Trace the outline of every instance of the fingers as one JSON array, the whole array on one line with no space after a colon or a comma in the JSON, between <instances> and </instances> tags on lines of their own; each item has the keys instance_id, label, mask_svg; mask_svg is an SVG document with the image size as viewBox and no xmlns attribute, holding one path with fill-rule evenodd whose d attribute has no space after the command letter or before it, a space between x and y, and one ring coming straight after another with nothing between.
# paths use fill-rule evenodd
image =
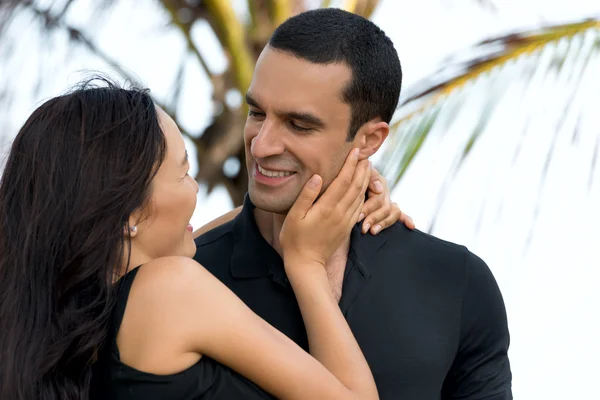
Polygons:
<instances>
[{"instance_id":1,"label":"fingers","mask_svg":"<svg viewBox=\"0 0 600 400\"><path fill-rule=\"evenodd\" d=\"M398 221L403 223L408 229L413 230L415 229L415 224L410 216L402 212L396 203L391 203L376 210L368 215L363 223L362 230L363 234L369 232L374 235L378 234L382 230L392 225ZM363 209L366 207L366 203Z\"/></svg>"},{"instance_id":2,"label":"fingers","mask_svg":"<svg viewBox=\"0 0 600 400\"><path fill-rule=\"evenodd\" d=\"M374 193L376 194L380 194L384 192L385 182L385 180L375 168L372 168L370 181L369 186L369 191Z\"/></svg>"},{"instance_id":3,"label":"fingers","mask_svg":"<svg viewBox=\"0 0 600 400\"><path fill-rule=\"evenodd\" d=\"M363 208L359 222L366 216L378 209L384 207L391 202L389 190L386 181L375 168L372 168L368 194L368 199L363 207Z\"/></svg>"},{"instance_id":4,"label":"fingers","mask_svg":"<svg viewBox=\"0 0 600 400\"><path fill-rule=\"evenodd\" d=\"M358 163L359 165L359 148L354 148L348 155L345 162L337 176L331 183L321 198L332 200L332 202L336 202L343 197L347 189L351 185Z\"/></svg>"},{"instance_id":5,"label":"fingers","mask_svg":"<svg viewBox=\"0 0 600 400\"><path fill-rule=\"evenodd\" d=\"M365 233L369 231L373 234L379 233L382 229L390 226L397 221L401 214L399 207L394 210L389 202L383 201L381 206L368 213L364 211L365 207L363 207L363 211L367 216L364 220L362 226L362 232ZM370 201L375 199L369 199Z\"/></svg>"},{"instance_id":6,"label":"fingers","mask_svg":"<svg viewBox=\"0 0 600 400\"><path fill-rule=\"evenodd\" d=\"M365 199L364 194L368 187L370 180L370 171L367 169L367 173L363 179L363 185L360 190L359 195L355 197L352 203L348 209L351 210L352 214L350 221L350 226L355 225L358 219L359 215L362 211L364 204Z\"/></svg>"},{"instance_id":7,"label":"fingers","mask_svg":"<svg viewBox=\"0 0 600 400\"><path fill-rule=\"evenodd\" d=\"M404 223L406 227L412 230L415 229L415 225L411 217L401 211L396 203L391 203L389 189L386 181L375 168L373 168L370 182L369 184L368 199L363 206L358 221L363 221L362 230L363 233L370 232L374 235L398 221Z\"/></svg>"},{"instance_id":8,"label":"fingers","mask_svg":"<svg viewBox=\"0 0 600 400\"><path fill-rule=\"evenodd\" d=\"M398 212L393 212L392 204L390 199L390 195L386 180L379 173L374 167L372 171L371 179L369 184L368 199L363 206L362 211L359 218L359 222L368 217L363 223L362 228L363 234L371 229L377 233L382 229L390 225L398 219L401 215L397 207Z\"/></svg>"},{"instance_id":9,"label":"fingers","mask_svg":"<svg viewBox=\"0 0 600 400\"><path fill-rule=\"evenodd\" d=\"M364 201L364 195L370 183L371 171L371 164L368 159L358 161L359 153L359 149L353 149L349 154L341 170L322 195L315 205L326 215L335 214L342 220L347 221L353 226L356 222Z\"/></svg>"},{"instance_id":10,"label":"fingers","mask_svg":"<svg viewBox=\"0 0 600 400\"><path fill-rule=\"evenodd\" d=\"M364 195L364 188L363 181L367 176L370 177L369 160L364 160L358 161L359 149L353 149L348 156L344 165L338 175L331 183L318 202L326 203L334 207L339 207L345 209L350 208L357 196Z\"/></svg>"},{"instance_id":11,"label":"fingers","mask_svg":"<svg viewBox=\"0 0 600 400\"><path fill-rule=\"evenodd\" d=\"M348 226L351 227L356 224L363 205L365 196L364 195L368 187L370 178L370 162L367 160L361 160L356 169L352 182L345 192L344 198L337 202L334 207L340 215L345 215L347 218Z\"/></svg>"},{"instance_id":12,"label":"fingers","mask_svg":"<svg viewBox=\"0 0 600 400\"><path fill-rule=\"evenodd\" d=\"M412 218L407 214L400 211L401 216L400 214L399 221L403 223L404 223L405 226L411 230L415 230L416 226ZM395 206L400 210L398 206L394 202L394 206Z\"/></svg>"},{"instance_id":13,"label":"fingers","mask_svg":"<svg viewBox=\"0 0 600 400\"><path fill-rule=\"evenodd\" d=\"M361 160L358 164L351 184L346 193L344 198L338 203L336 207L339 213L346 216L347 226L349 230L356 224L360 212L361 212L365 198L364 194L369 186L371 171L371 166L369 160Z\"/></svg>"},{"instance_id":14,"label":"fingers","mask_svg":"<svg viewBox=\"0 0 600 400\"><path fill-rule=\"evenodd\" d=\"M322 184L322 180L320 176L315 174L307 181L297 199L289 211L287 216L294 216L292 217L302 218L306 215L316 200L319 195L321 188Z\"/></svg>"},{"instance_id":15,"label":"fingers","mask_svg":"<svg viewBox=\"0 0 600 400\"><path fill-rule=\"evenodd\" d=\"M384 193L378 194L373 193L370 189L372 185L372 178L369 185L368 197L363 206L361 212L358 222L362 221L365 217L370 215L376 211L385 208L387 205L387 211L391 210L390 209L389 204L390 203L388 195Z\"/></svg>"},{"instance_id":16,"label":"fingers","mask_svg":"<svg viewBox=\"0 0 600 400\"><path fill-rule=\"evenodd\" d=\"M359 198L364 201L364 197L369 183L371 171L370 162L366 159L360 161L357 166L352 181L345 189L344 196L339 202L339 206L345 208L352 207L354 204L356 199Z\"/></svg>"}]
</instances>

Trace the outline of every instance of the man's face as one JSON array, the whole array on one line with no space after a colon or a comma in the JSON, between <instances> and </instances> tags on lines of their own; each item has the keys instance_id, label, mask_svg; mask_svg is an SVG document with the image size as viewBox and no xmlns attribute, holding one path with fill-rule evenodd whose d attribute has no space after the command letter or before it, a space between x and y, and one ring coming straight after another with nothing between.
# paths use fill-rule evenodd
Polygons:
<instances>
[{"instance_id":1,"label":"man's face","mask_svg":"<svg viewBox=\"0 0 600 400\"><path fill-rule=\"evenodd\" d=\"M320 65L300 59L290 54L266 47L259 58L247 96L249 111L244 131L246 161L249 177L249 195L254 205L263 210L276 213L286 213L294 203L306 182L314 174L319 174L323 179L323 191L339 172L353 143L346 141L351 115L350 105L342 101L342 91L351 78L351 70L343 64Z\"/></svg>"}]
</instances>

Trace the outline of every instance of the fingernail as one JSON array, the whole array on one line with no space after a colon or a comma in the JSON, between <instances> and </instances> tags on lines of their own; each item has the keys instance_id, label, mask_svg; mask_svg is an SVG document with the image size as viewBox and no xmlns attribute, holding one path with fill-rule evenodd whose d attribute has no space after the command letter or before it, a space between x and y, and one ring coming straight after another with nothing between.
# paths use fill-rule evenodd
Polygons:
<instances>
[{"instance_id":1,"label":"fingernail","mask_svg":"<svg viewBox=\"0 0 600 400\"><path fill-rule=\"evenodd\" d=\"M313 175L309 181L309 185L312 187L317 187L319 183L319 176L317 175Z\"/></svg>"},{"instance_id":2,"label":"fingernail","mask_svg":"<svg viewBox=\"0 0 600 400\"><path fill-rule=\"evenodd\" d=\"M371 223L368 223L364 225L363 229L363 233L365 233L369 231L371 225L369 224Z\"/></svg>"},{"instance_id":3,"label":"fingernail","mask_svg":"<svg viewBox=\"0 0 600 400\"><path fill-rule=\"evenodd\" d=\"M373 229L373 234L375 235L379 233L381 229L381 226L380 225L376 225Z\"/></svg>"},{"instance_id":4,"label":"fingernail","mask_svg":"<svg viewBox=\"0 0 600 400\"><path fill-rule=\"evenodd\" d=\"M383 187L382 183L378 180L374 182L374 186L376 190L381 192L382 190L383 192Z\"/></svg>"},{"instance_id":5,"label":"fingernail","mask_svg":"<svg viewBox=\"0 0 600 400\"><path fill-rule=\"evenodd\" d=\"M359 216L359 220L358 220L359 222L362 221L365 216L364 212L363 214L362 212Z\"/></svg>"},{"instance_id":6,"label":"fingernail","mask_svg":"<svg viewBox=\"0 0 600 400\"><path fill-rule=\"evenodd\" d=\"M359 149L357 148L356 147L353 151L353 157L357 159L358 159L359 155Z\"/></svg>"}]
</instances>

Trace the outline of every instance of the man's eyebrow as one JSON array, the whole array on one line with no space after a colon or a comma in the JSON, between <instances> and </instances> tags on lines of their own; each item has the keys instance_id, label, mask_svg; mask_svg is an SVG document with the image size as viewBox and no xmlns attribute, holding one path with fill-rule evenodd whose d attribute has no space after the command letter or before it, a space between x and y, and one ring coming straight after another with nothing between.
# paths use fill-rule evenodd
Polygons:
<instances>
[{"instance_id":1,"label":"man's eyebrow","mask_svg":"<svg viewBox=\"0 0 600 400\"><path fill-rule=\"evenodd\" d=\"M257 101L248 93L246 93L245 98L248 105L258 108L260 108L259 104L258 106L258 101Z\"/></svg>"},{"instance_id":2,"label":"man's eyebrow","mask_svg":"<svg viewBox=\"0 0 600 400\"><path fill-rule=\"evenodd\" d=\"M325 127L325 123L321 119L314 115L309 113L299 112L295 112L287 112L283 114L290 119L300 121L316 127L321 128Z\"/></svg>"},{"instance_id":3,"label":"man's eyebrow","mask_svg":"<svg viewBox=\"0 0 600 400\"><path fill-rule=\"evenodd\" d=\"M284 117L288 119L296 120L300 122L303 122L318 128L324 128L325 124L323 120L313 114L305 112L289 111L275 111L280 117ZM261 108L258 102L250 93L246 93L245 97L247 105L258 108Z\"/></svg>"}]
</instances>

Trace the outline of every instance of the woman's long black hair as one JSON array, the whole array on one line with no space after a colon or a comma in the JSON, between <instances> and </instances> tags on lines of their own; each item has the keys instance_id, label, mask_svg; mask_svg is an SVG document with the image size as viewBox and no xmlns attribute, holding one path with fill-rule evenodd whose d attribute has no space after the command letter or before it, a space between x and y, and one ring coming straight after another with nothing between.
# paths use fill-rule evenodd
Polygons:
<instances>
[{"instance_id":1,"label":"woman's long black hair","mask_svg":"<svg viewBox=\"0 0 600 400\"><path fill-rule=\"evenodd\" d=\"M34 111L14 139L0 183L0 400L55 400L87 399L91 380L91 366L106 335L108 321L114 296L111 291L114 276L126 265L128 220L131 213L146 206L151 190L151 182L165 155L166 145L153 101L146 90L123 89L103 79L88 81L65 95L51 99Z\"/></svg>"}]
</instances>

